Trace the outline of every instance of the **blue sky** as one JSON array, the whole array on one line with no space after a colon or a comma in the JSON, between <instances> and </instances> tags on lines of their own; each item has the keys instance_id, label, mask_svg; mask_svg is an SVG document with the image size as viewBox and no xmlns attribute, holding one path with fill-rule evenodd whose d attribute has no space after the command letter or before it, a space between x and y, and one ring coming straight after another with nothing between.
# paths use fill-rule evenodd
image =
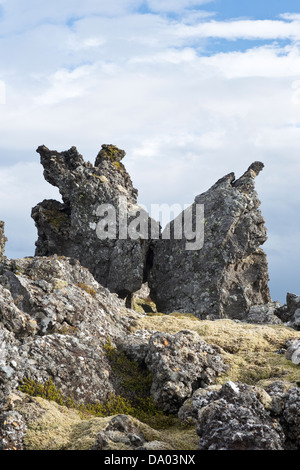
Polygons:
<instances>
[{"instance_id":1,"label":"blue sky","mask_svg":"<svg viewBox=\"0 0 300 470\"><path fill-rule=\"evenodd\" d=\"M85 0L52 0L0 0L0 219L5 220L8 239L7 256L14 258L33 254L37 234L29 213L35 204L47 198L60 198L58 190L44 181L36 148L43 144L60 151L76 146L85 159L93 162L103 143L113 143L126 151L125 164L139 192L139 202L147 207L153 204L189 204L223 175L234 171L238 178L254 160L264 161L265 168L256 181L269 236L264 248L268 255L272 298L284 302L287 291L300 293L299 279L300 257L299 245L300 229L299 151L300 133L300 7L297 1L175 0Z\"/></svg>"}]
</instances>

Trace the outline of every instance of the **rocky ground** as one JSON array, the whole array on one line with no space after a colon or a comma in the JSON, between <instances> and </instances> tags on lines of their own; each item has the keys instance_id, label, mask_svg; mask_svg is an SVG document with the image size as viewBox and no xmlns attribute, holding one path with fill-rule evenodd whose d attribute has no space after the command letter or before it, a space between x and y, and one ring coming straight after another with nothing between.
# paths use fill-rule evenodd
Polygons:
<instances>
[{"instance_id":1,"label":"rocky ground","mask_svg":"<svg viewBox=\"0 0 300 470\"><path fill-rule=\"evenodd\" d=\"M219 181L213 189L201 198L219 207L219 216L224 209L232 214L228 226L208 218L208 232L224 249L217 256L205 248L204 279L199 290L194 275L200 268L195 253L176 255L177 240L171 242L171 254L161 249L160 242L133 243L131 252L126 250L121 264L122 245L102 245L95 259L95 271L77 258L83 233L89 238L82 260L91 262L86 253L93 251L93 232L84 232L82 211L79 219L78 204L95 192L100 176L107 186L113 171L122 171L117 182L119 192L123 186L131 195L130 205L136 202L131 182L120 162L125 155L105 145L93 165L83 163L76 149L60 154L39 147L47 178L61 187L65 198L54 218L55 201L41 203L33 211L39 234L36 256L12 260L5 258L4 224L0 222L0 450L300 450L300 297L288 293L286 306L271 300L267 287L267 261L260 247L266 236L253 183L262 165L255 164L237 181L232 174ZM118 289L108 288L94 273L110 272ZM190 265L190 276L196 287L184 303L184 293L189 282L182 277ZM153 300L162 296L158 283L165 288L169 306L164 310ZM166 262L174 267L173 294L165 273ZM103 198L116 196L116 187L101 189ZM220 205L221 186L232 210ZM209 275L218 264L219 268L211 279L213 289L206 291ZM130 252L132 256L128 265L130 284L126 283L126 262ZM156 277L158 256L164 268ZM116 262L123 267L117 277ZM185 268L178 274L181 259ZM101 256L106 268L100 269ZM81 222L75 231L74 220ZM61 251L55 254L55 245ZM71 253L63 252L67 246Z\"/></svg>"},{"instance_id":2,"label":"rocky ground","mask_svg":"<svg viewBox=\"0 0 300 470\"><path fill-rule=\"evenodd\" d=\"M300 332L282 322L258 324L229 319L217 320L202 320L191 314L142 313L126 308L124 302L97 283L88 270L69 258L55 256L3 261L1 266L0 287L0 404L0 449L120 449L184 450L192 449L300 449L300 388L300 369L295 354L300 343ZM148 305L149 301L140 299L139 306ZM135 402L140 395L140 403Z\"/></svg>"}]
</instances>

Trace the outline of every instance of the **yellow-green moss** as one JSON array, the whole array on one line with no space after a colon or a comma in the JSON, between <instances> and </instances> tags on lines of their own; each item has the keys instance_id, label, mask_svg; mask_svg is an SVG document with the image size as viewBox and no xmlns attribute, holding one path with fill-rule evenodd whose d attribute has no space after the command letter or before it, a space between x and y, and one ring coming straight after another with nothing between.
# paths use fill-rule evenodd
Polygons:
<instances>
[{"instance_id":1,"label":"yellow-green moss","mask_svg":"<svg viewBox=\"0 0 300 470\"><path fill-rule=\"evenodd\" d=\"M185 329L196 331L206 342L220 347L225 362L230 366L227 372L217 379L217 383L222 384L229 380L242 382L263 387L276 380L281 380L292 383L300 382L300 367L295 365L281 354L276 352L286 346L286 342L291 339L300 339L300 332L282 325L256 324L249 324L226 319L213 321L201 320L190 314L175 313L170 315L160 315L144 316L137 320L136 325L132 332L140 329L153 330L174 334Z\"/></svg>"},{"instance_id":2,"label":"yellow-green moss","mask_svg":"<svg viewBox=\"0 0 300 470\"><path fill-rule=\"evenodd\" d=\"M44 210L43 213L47 219L49 224L53 226L57 229L60 229L62 225L68 223L69 221L68 215L60 211L57 211L53 209L54 210Z\"/></svg>"},{"instance_id":3,"label":"yellow-green moss","mask_svg":"<svg viewBox=\"0 0 300 470\"><path fill-rule=\"evenodd\" d=\"M109 339L104 347L105 351L113 372L117 380L120 384L120 395L132 408L129 414L157 429L168 427L179 422L173 415L165 415L161 409L156 406L153 399L150 395L150 391L152 383L152 374L146 369L136 362L131 360L122 352L113 347Z\"/></svg>"},{"instance_id":4,"label":"yellow-green moss","mask_svg":"<svg viewBox=\"0 0 300 470\"><path fill-rule=\"evenodd\" d=\"M95 296L97 292L96 291L93 287L88 285L84 283L76 283L78 284L74 284L78 287L82 289L88 293L89 294L93 296Z\"/></svg>"}]
</instances>

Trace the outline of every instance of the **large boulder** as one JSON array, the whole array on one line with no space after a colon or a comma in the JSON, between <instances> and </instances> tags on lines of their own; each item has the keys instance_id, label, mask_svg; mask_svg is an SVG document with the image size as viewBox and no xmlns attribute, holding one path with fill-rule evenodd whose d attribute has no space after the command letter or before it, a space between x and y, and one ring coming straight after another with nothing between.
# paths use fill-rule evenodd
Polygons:
<instances>
[{"instance_id":1,"label":"large boulder","mask_svg":"<svg viewBox=\"0 0 300 470\"><path fill-rule=\"evenodd\" d=\"M177 413L184 401L191 397L195 389L213 384L228 368L218 347L206 343L196 332L189 330L183 330L173 335L168 333L145 331L141 330L123 339L121 347L128 357L138 362L145 364L152 375L151 395L158 406L167 413Z\"/></svg>"},{"instance_id":2,"label":"large boulder","mask_svg":"<svg viewBox=\"0 0 300 470\"><path fill-rule=\"evenodd\" d=\"M275 309L274 314L284 322L288 326L300 331L300 296L292 293L287 293L286 298L286 303L283 305Z\"/></svg>"},{"instance_id":3,"label":"large boulder","mask_svg":"<svg viewBox=\"0 0 300 470\"><path fill-rule=\"evenodd\" d=\"M198 400L195 400L194 406L198 411L198 417L197 432L199 436L199 450L284 450L285 435L279 422L270 416L268 409L266 409L265 397L263 392L263 401L261 397L262 390L240 383L227 382L219 391L211 391L207 393L206 397L198 396ZM266 407L271 406L271 400L269 400Z\"/></svg>"},{"instance_id":4,"label":"large boulder","mask_svg":"<svg viewBox=\"0 0 300 470\"><path fill-rule=\"evenodd\" d=\"M214 319L227 317L242 320L246 318L251 306L268 304L271 300L268 285L269 277L267 259L265 254L260 247L267 239L265 222L259 209L260 204L255 187L255 178L265 165L255 161L237 181L233 172L218 181L206 192L196 197L192 206L184 211L166 227L160 239L153 241L153 262L148 281L152 298L156 303L158 311L169 313L174 311L194 313L200 318L209 318Z\"/></svg>"},{"instance_id":5,"label":"large boulder","mask_svg":"<svg viewBox=\"0 0 300 470\"><path fill-rule=\"evenodd\" d=\"M87 269L81 266L78 261L61 257L44 257L26 258L8 261L2 264L0 271L0 403L26 379L45 384L50 377L55 385L66 397L72 397L79 403L103 402L112 394L117 393L111 378L112 371L105 350L108 339L113 346L119 338L127 335L139 314L125 308L124 302L98 283Z\"/></svg>"},{"instance_id":6,"label":"large boulder","mask_svg":"<svg viewBox=\"0 0 300 470\"><path fill-rule=\"evenodd\" d=\"M84 160L75 147L60 153L41 146L36 150L40 155L40 161L44 168L44 178L51 184L58 187L64 203L52 200L45 200L32 209L32 215L38 231L38 239L36 243L36 256L64 255L79 260L81 264L89 269L98 282L123 298L140 289L146 277L146 263L148 251L148 226L152 223L145 210L137 205L137 191L133 186L130 177L121 161L126 153L113 145L102 145L94 165Z\"/></svg>"}]
</instances>

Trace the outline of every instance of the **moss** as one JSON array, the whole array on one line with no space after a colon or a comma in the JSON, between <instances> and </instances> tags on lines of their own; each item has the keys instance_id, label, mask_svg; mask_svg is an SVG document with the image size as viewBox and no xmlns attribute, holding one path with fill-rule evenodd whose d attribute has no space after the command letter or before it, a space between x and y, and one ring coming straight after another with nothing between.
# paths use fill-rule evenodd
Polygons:
<instances>
[{"instance_id":1,"label":"moss","mask_svg":"<svg viewBox=\"0 0 300 470\"><path fill-rule=\"evenodd\" d=\"M132 407L131 415L148 424L155 429L160 429L168 427L175 424L179 424L179 420L172 415L165 415L161 409L156 406L150 393L152 382L152 375L148 370L136 362L131 360L122 352L113 347L109 339L104 347L106 355L109 361L116 380L119 384L120 394Z\"/></svg>"},{"instance_id":2,"label":"moss","mask_svg":"<svg viewBox=\"0 0 300 470\"><path fill-rule=\"evenodd\" d=\"M112 418L110 417L84 417L81 413L76 410L67 408L41 398L31 398L29 402L26 398L15 402L15 409L24 416L28 425L28 429L24 439L24 443L26 450L89 450L94 444L99 432L103 431ZM148 442L156 442L165 443L166 449L190 450L196 450L198 447L198 440L195 428L171 427L161 431L156 430L134 418L130 416L129 417L135 427L139 428ZM114 449L119 450L124 446L124 450L130 450L120 442L116 444L110 441L109 448L114 445Z\"/></svg>"},{"instance_id":3,"label":"moss","mask_svg":"<svg viewBox=\"0 0 300 470\"><path fill-rule=\"evenodd\" d=\"M96 291L93 287L88 285L84 283L79 283L75 284L75 285L85 291L92 296L96 296L97 292Z\"/></svg>"},{"instance_id":4,"label":"moss","mask_svg":"<svg viewBox=\"0 0 300 470\"><path fill-rule=\"evenodd\" d=\"M64 224L68 224L69 220L68 215L63 212L54 210L44 210L43 212L49 224L59 230Z\"/></svg>"},{"instance_id":5,"label":"moss","mask_svg":"<svg viewBox=\"0 0 300 470\"><path fill-rule=\"evenodd\" d=\"M69 408L73 408L78 409L78 406L73 398L69 398L64 396L57 388L50 377L45 383L37 382L29 378L26 378L20 382L18 389L29 396L40 397L47 400L52 401L62 406L65 406Z\"/></svg>"},{"instance_id":6,"label":"moss","mask_svg":"<svg viewBox=\"0 0 300 470\"><path fill-rule=\"evenodd\" d=\"M218 385L230 380L243 382L250 385L256 385L264 387L277 380L293 383L300 382L300 368L285 358L285 356L277 353L281 348L285 348L287 341L291 339L300 339L300 333L283 325L261 325L242 323L238 323L228 319L211 321L207 320L201 320L189 314L175 313L169 315L160 315L144 316L137 320L136 325L132 332L140 329L153 330L174 334L185 329L196 331L207 343L218 346L225 361L229 366L228 371L217 379Z\"/></svg>"},{"instance_id":7,"label":"moss","mask_svg":"<svg viewBox=\"0 0 300 470\"><path fill-rule=\"evenodd\" d=\"M155 303L150 299L149 298L145 299L139 298L141 297L134 296L133 299L132 307L136 312L144 314L145 313L149 314L153 314L157 312Z\"/></svg>"}]
</instances>

